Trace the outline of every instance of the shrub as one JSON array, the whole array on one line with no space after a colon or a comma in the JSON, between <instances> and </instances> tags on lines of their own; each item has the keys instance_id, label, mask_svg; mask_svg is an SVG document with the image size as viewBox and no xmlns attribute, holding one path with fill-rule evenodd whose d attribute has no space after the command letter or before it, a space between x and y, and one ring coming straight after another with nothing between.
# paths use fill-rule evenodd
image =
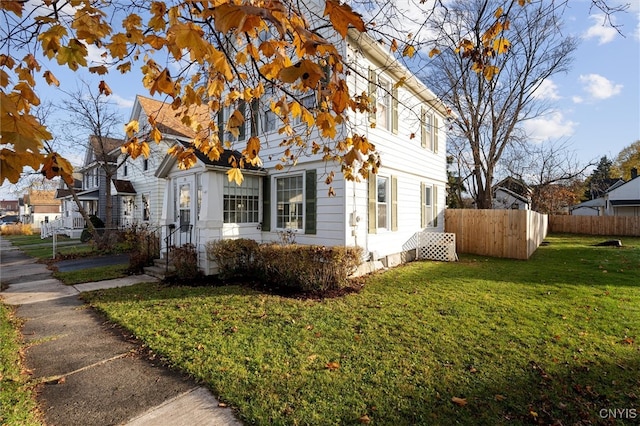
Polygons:
<instances>
[{"instance_id":1,"label":"shrub","mask_svg":"<svg viewBox=\"0 0 640 426\"><path fill-rule=\"evenodd\" d=\"M130 253L128 272L133 274L142 273L144 267L152 265L155 258L159 258L160 252L160 240L156 233L145 227L134 226L126 229L122 234L122 238L124 243L124 249Z\"/></svg>"},{"instance_id":2,"label":"shrub","mask_svg":"<svg viewBox=\"0 0 640 426\"><path fill-rule=\"evenodd\" d=\"M103 232L105 225L101 219L95 215L91 215L89 218L94 227L99 233ZM80 238L81 242L88 242L93 237L89 231L87 225L85 225Z\"/></svg>"},{"instance_id":3,"label":"shrub","mask_svg":"<svg viewBox=\"0 0 640 426\"><path fill-rule=\"evenodd\" d=\"M16 224L5 225L0 228L0 235L33 235L33 230L31 225L29 224L16 223Z\"/></svg>"},{"instance_id":4,"label":"shrub","mask_svg":"<svg viewBox=\"0 0 640 426\"><path fill-rule=\"evenodd\" d=\"M208 260L215 261L218 267L220 279L229 279L239 277L246 277L253 273L255 269L255 261L259 246L256 241L249 239L240 239L230 240L225 240L211 241L206 244L206 251Z\"/></svg>"},{"instance_id":5,"label":"shrub","mask_svg":"<svg viewBox=\"0 0 640 426\"><path fill-rule=\"evenodd\" d=\"M202 272L199 270L197 260L197 251L195 245L191 244L186 244L182 246L173 248L171 252L171 257L175 270L168 279L173 280L180 281L193 280L199 280L202 276Z\"/></svg>"},{"instance_id":6,"label":"shrub","mask_svg":"<svg viewBox=\"0 0 640 426\"><path fill-rule=\"evenodd\" d=\"M355 270L361 261L362 248L354 247L334 247L295 245L264 244L259 247L257 259L257 268L260 272L267 286L286 287L305 292L322 293L343 288L348 286L348 278Z\"/></svg>"}]
</instances>

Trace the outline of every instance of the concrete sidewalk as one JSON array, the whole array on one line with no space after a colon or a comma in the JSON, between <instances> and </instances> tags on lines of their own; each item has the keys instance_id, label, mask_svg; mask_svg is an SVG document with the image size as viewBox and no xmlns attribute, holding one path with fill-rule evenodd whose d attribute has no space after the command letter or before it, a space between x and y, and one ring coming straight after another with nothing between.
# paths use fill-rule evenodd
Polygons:
<instances>
[{"instance_id":1,"label":"concrete sidewalk","mask_svg":"<svg viewBox=\"0 0 640 426\"><path fill-rule=\"evenodd\" d=\"M83 303L77 296L83 291L117 287L156 280L144 275L70 286L66 286L51 276L45 265L39 264L11 245L9 241L0 237L0 281L10 285L0 296L4 303L17 306L17 314L24 322L22 331L26 345L25 358L26 366L32 373L32 381L37 384L38 403L46 424L61 426L72 425L139 425L240 425L230 409L221 407L211 393L180 373L154 363L144 357L138 342L128 340Z\"/></svg>"}]
</instances>

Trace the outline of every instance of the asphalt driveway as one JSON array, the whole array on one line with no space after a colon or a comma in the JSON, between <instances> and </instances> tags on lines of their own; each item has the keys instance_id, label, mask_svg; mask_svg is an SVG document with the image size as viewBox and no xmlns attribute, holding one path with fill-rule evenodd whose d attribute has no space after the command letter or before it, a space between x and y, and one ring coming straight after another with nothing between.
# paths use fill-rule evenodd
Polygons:
<instances>
[{"instance_id":1,"label":"asphalt driveway","mask_svg":"<svg viewBox=\"0 0 640 426\"><path fill-rule=\"evenodd\" d=\"M87 258L83 258L59 261L54 264L57 268L59 272L67 272L103 266L117 265L121 264L126 265L129 263L129 254L118 254L116 255L107 255Z\"/></svg>"}]
</instances>

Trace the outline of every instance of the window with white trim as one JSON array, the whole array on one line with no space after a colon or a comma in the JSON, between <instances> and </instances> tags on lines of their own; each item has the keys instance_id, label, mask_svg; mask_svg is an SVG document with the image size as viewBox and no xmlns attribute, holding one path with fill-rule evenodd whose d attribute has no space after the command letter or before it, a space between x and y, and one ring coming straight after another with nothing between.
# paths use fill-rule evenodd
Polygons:
<instances>
[{"instance_id":1,"label":"window with white trim","mask_svg":"<svg viewBox=\"0 0 640 426\"><path fill-rule=\"evenodd\" d=\"M424 184L424 192L423 196L424 204L423 209L424 207L424 213L426 221L426 226L431 227L435 226L434 223L434 219L433 215L434 211L433 206L433 186Z\"/></svg>"},{"instance_id":2,"label":"window with white trim","mask_svg":"<svg viewBox=\"0 0 640 426\"><path fill-rule=\"evenodd\" d=\"M276 228L281 229L304 230L304 179L303 175L275 178L276 220Z\"/></svg>"},{"instance_id":3,"label":"window with white trim","mask_svg":"<svg viewBox=\"0 0 640 426\"><path fill-rule=\"evenodd\" d=\"M391 86L390 82L382 77L378 77L378 83L376 99L376 127L391 130Z\"/></svg>"},{"instance_id":4,"label":"window with white trim","mask_svg":"<svg viewBox=\"0 0 640 426\"><path fill-rule=\"evenodd\" d=\"M376 221L378 229L389 229L389 214L390 210L389 203L390 199L389 194L390 186L388 177L376 176Z\"/></svg>"},{"instance_id":5,"label":"window with white trim","mask_svg":"<svg viewBox=\"0 0 640 426\"><path fill-rule=\"evenodd\" d=\"M422 147L428 150L434 151L433 118L433 114L429 113L424 107L421 112L421 143Z\"/></svg>"},{"instance_id":6,"label":"window with white trim","mask_svg":"<svg viewBox=\"0 0 640 426\"><path fill-rule=\"evenodd\" d=\"M223 219L224 223L259 223L260 177L246 175L240 187L234 182L229 182L228 179L224 179L223 198Z\"/></svg>"}]
</instances>

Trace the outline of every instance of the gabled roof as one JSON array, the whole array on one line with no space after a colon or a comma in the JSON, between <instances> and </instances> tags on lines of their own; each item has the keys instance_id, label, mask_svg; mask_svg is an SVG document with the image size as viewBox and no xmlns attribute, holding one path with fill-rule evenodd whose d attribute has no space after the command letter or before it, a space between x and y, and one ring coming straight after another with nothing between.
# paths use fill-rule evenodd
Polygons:
<instances>
[{"instance_id":1,"label":"gabled roof","mask_svg":"<svg viewBox=\"0 0 640 426\"><path fill-rule=\"evenodd\" d=\"M85 159L85 167L95 161L106 162L115 162L117 159L117 154L112 153L123 144L123 140L109 137L99 137L96 135L91 135L89 138L89 145Z\"/></svg>"},{"instance_id":2,"label":"gabled roof","mask_svg":"<svg viewBox=\"0 0 640 426\"><path fill-rule=\"evenodd\" d=\"M218 160L211 160L203 153L197 150L194 152L199 161L203 163L205 167L209 169L225 171L231 168L232 158L235 158L237 165L243 157L242 153L236 150L231 150L225 149ZM167 153L155 173L155 177L165 178L173 167L177 161L175 157ZM260 167L248 164L241 170L252 172L259 174L264 174L264 169ZM178 139L176 143L179 143L186 147L190 146L188 142Z\"/></svg>"},{"instance_id":3,"label":"gabled roof","mask_svg":"<svg viewBox=\"0 0 640 426\"><path fill-rule=\"evenodd\" d=\"M177 110L173 108L172 104L137 95L136 99L147 117L151 117L155 120L158 130L164 134L192 138L196 136L197 132L191 127L182 122L180 116L182 109ZM209 108L205 105L201 105L193 108L194 112L193 114L196 122L204 125L206 130L206 124L211 119Z\"/></svg>"},{"instance_id":4,"label":"gabled roof","mask_svg":"<svg viewBox=\"0 0 640 426\"><path fill-rule=\"evenodd\" d=\"M595 199L589 200L569 207L570 210L574 210L580 208L596 208L603 207L605 206L605 202L604 198L597 198Z\"/></svg>"},{"instance_id":5,"label":"gabled roof","mask_svg":"<svg viewBox=\"0 0 640 426\"><path fill-rule=\"evenodd\" d=\"M512 194L516 194L522 197L529 198L532 192L531 188L527 185L522 180L509 176L497 183L493 187L494 192L499 188L507 190Z\"/></svg>"}]
</instances>

